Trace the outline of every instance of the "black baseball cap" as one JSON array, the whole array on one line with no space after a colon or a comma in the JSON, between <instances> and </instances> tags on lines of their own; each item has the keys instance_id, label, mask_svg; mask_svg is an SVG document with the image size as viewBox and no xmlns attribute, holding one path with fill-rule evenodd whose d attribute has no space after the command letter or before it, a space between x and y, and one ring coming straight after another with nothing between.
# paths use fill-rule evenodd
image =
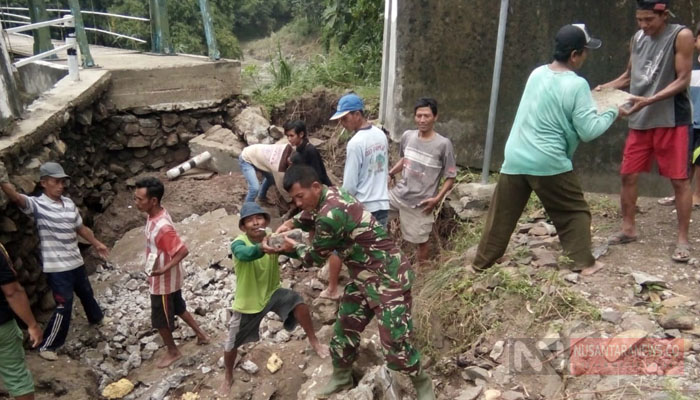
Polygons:
<instances>
[{"instance_id":1,"label":"black baseball cap","mask_svg":"<svg viewBox=\"0 0 700 400\"><path fill-rule=\"evenodd\" d=\"M583 48L596 49L600 48L602 44L601 40L591 37L585 25L586 24L570 24L562 27L555 36L555 42L556 50L564 53L568 53L575 50L582 50Z\"/></svg>"}]
</instances>

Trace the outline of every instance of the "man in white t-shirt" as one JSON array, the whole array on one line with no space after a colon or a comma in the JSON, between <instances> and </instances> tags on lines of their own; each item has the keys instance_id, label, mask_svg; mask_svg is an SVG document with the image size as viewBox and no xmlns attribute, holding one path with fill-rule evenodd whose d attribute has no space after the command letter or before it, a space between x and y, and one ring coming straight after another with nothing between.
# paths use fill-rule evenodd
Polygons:
<instances>
[{"instance_id":1,"label":"man in white t-shirt","mask_svg":"<svg viewBox=\"0 0 700 400\"><path fill-rule=\"evenodd\" d=\"M435 218L434 211L453 186L456 175L456 165L452 141L433 130L438 117L438 109L436 100L431 98L420 98L414 108L414 119L418 129L406 131L401 137L400 146L400 158L389 173L390 178L394 178L396 174L402 173L402 177L389 192L391 214L398 214L403 239L418 246L416 259L419 265L428 259L429 245L429 238ZM445 181L440 188L440 182L443 177Z\"/></svg>"}]
</instances>

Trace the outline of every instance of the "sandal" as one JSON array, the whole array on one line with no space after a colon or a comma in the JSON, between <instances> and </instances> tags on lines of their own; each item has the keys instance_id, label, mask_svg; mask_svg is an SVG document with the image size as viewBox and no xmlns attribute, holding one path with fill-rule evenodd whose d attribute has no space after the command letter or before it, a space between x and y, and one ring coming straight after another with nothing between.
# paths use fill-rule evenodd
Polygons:
<instances>
[{"instance_id":1,"label":"sandal","mask_svg":"<svg viewBox=\"0 0 700 400\"><path fill-rule=\"evenodd\" d=\"M664 197L660 199L656 200L659 205L666 206L671 206L675 205L675 196L667 196L669 197Z\"/></svg>"},{"instance_id":2,"label":"sandal","mask_svg":"<svg viewBox=\"0 0 700 400\"><path fill-rule=\"evenodd\" d=\"M681 263L687 263L690 258L690 245L686 243L677 243L676 247L672 256L671 257L673 261Z\"/></svg>"},{"instance_id":3,"label":"sandal","mask_svg":"<svg viewBox=\"0 0 700 400\"><path fill-rule=\"evenodd\" d=\"M607 239L608 243L608 245L620 245L628 243L634 242L638 239L637 238L636 236L629 236L622 232L618 232Z\"/></svg>"}]
</instances>

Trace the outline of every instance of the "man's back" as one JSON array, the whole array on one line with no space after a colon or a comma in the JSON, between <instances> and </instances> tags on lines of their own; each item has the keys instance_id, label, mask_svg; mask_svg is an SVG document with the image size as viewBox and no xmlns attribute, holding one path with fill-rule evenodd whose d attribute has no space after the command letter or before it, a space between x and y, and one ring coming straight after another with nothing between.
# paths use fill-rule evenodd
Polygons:
<instances>
[{"instance_id":1,"label":"man's back","mask_svg":"<svg viewBox=\"0 0 700 400\"><path fill-rule=\"evenodd\" d=\"M675 53L675 45L677 36L684 26L675 24L668 24L662 32L654 36L646 35L641 29L633 36L630 46L631 54L630 58L631 70L630 93L637 96L650 97L664 89L676 79ZM662 127L673 127L683 125L688 125L692 122L691 117L691 109L687 91L683 91L667 99L655 102L630 115L629 120L629 128L642 130Z\"/></svg>"},{"instance_id":2,"label":"man's back","mask_svg":"<svg viewBox=\"0 0 700 400\"><path fill-rule=\"evenodd\" d=\"M354 196L371 212L389 209L388 182L388 141L383 131L371 124L368 128L358 130L347 144L347 155L344 173L343 186Z\"/></svg>"}]
</instances>

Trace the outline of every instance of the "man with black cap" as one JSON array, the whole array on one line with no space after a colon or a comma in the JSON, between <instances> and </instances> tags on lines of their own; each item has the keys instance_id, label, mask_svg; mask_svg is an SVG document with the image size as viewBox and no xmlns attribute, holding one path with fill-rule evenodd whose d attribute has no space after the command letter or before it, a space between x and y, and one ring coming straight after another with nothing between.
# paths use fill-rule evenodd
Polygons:
<instances>
[{"instance_id":1,"label":"man with black cap","mask_svg":"<svg viewBox=\"0 0 700 400\"><path fill-rule=\"evenodd\" d=\"M650 172L653 158L657 162L660 175L670 178L674 191L678 222L678 239L671 259L678 262L687 262L690 257L688 233L692 202L689 176L690 154L690 126L692 122L692 114L688 91L692 69L693 37L691 30L683 26L669 23L669 0L637 0L636 20L639 28L630 41L630 57L626 70L617 79L600 86L621 89L629 86L630 93L634 96L630 110L629 132L626 140L621 168L622 181L621 204L623 219L622 230L608 239L609 244L623 244L637 240L635 221L638 176L640 172Z\"/></svg>"},{"instance_id":2,"label":"man with black cap","mask_svg":"<svg viewBox=\"0 0 700 400\"><path fill-rule=\"evenodd\" d=\"M105 316L94 297L93 291L86 272L78 245L77 234L92 244L100 256L104 258L108 257L108 248L95 237L91 229L85 226L74 202L63 194L69 178L59 163L47 162L40 166L40 184L43 189L43 195L36 197L20 194L10 182L4 164L0 163L0 187L9 199L20 207L21 211L34 217L40 240L42 266L56 303L56 308L44 331L43 340L39 348L41 357L50 360L58 359L54 351L64 344L69 328L72 311L73 293L77 294L85 311L88 321L92 324L99 324Z\"/></svg>"},{"instance_id":3,"label":"man with black cap","mask_svg":"<svg viewBox=\"0 0 700 400\"><path fill-rule=\"evenodd\" d=\"M512 233L532 191L536 193L555 226L565 255L573 261L572 268L588 276L604 266L595 260L591 252L591 215L578 179L573 171L572 158L579 143L591 141L604 133L619 115L627 115L623 109L610 109L598 114L587 81L573 72L581 68L588 56L589 49L598 49L602 41L591 37L583 23L563 26L555 37L554 60L549 64L538 67L530 74L505 148L504 161L473 266L477 271L489 268L504 254Z\"/></svg>"}]
</instances>

